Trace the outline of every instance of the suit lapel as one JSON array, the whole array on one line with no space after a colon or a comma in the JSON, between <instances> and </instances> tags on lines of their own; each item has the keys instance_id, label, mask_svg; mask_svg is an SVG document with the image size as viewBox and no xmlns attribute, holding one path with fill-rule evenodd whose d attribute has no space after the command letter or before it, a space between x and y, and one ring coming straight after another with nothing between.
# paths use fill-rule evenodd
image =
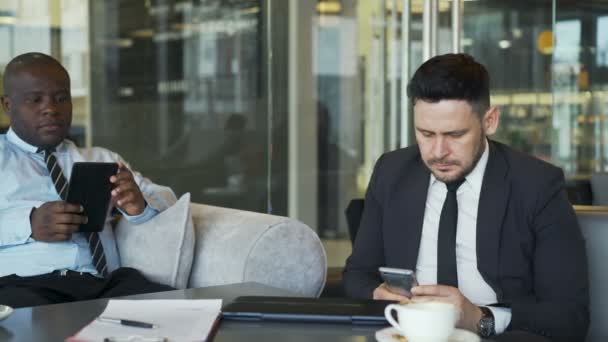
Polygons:
<instances>
[{"instance_id":1,"label":"suit lapel","mask_svg":"<svg viewBox=\"0 0 608 342\"><path fill-rule=\"evenodd\" d=\"M508 203L510 192L510 184L507 178L508 170L509 166L505 158L504 153L494 142L489 141L489 157L487 166L485 171L480 195L477 219L477 234L476 241L478 269L486 281L496 290L499 271L499 257L500 239L504 216Z\"/></svg>"},{"instance_id":2,"label":"suit lapel","mask_svg":"<svg viewBox=\"0 0 608 342\"><path fill-rule=\"evenodd\" d=\"M386 222L391 226L386 230L392 234L386 242L392 246L386 249L388 251L396 251L391 259L395 260L399 267L410 269L415 269L417 261L422 229L427 194L430 177L430 173L419 156L418 159L403 175L393 190L389 204L389 209L386 211L390 216Z\"/></svg>"}]
</instances>

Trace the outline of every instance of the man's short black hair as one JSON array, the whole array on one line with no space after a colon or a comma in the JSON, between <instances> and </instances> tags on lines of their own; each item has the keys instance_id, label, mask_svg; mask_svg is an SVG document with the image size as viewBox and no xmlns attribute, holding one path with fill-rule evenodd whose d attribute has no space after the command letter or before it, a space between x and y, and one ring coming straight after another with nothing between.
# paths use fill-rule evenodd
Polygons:
<instances>
[{"instance_id":1,"label":"man's short black hair","mask_svg":"<svg viewBox=\"0 0 608 342\"><path fill-rule=\"evenodd\" d=\"M63 70L68 78L69 80L69 75L66 69L61 64L61 63L51 56L37 52L29 52L16 56L6 65L3 79L4 93L8 96L13 87L11 83L15 75L20 71L33 66L44 65L53 65L58 67Z\"/></svg>"},{"instance_id":2,"label":"man's short black hair","mask_svg":"<svg viewBox=\"0 0 608 342\"><path fill-rule=\"evenodd\" d=\"M408 96L413 106L419 100L434 103L444 100L465 100L470 104L474 112L482 117L490 106L489 85L489 75L485 67L468 54L454 54L450 53L434 57L425 62L417 69L409 83L407 89Z\"/></svg>"}]
</instances>

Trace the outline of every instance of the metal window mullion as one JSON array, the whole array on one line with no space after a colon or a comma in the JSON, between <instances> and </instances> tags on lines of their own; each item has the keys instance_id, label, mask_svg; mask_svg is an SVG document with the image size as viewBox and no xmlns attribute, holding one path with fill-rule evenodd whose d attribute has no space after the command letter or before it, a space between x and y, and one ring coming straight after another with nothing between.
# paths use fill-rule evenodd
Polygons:
<instances>
[{"instance_id":1,"label":"metal window mullion","mask_svg":"<svg viewBox=\"0 0 608 342\"><path fill-rule=\"evenodd\" d=\"M401 31L401 97L400 95L401 103L400 139L400 147L404 147L409 145L410 134L410 109L407 94L407 84L409 80L410 67L410 40L411 36L410 31L410 24L411 4L411 0L402 0Z\"/></svg>"},{"instance_id":2,"label":"metal window mullion","mask_svg":"<svg viewBox=\"0 0 608 342\"><path fill-rule=\"evenodd\" d=\"M461 52L462 28L463 17L463 13L462 9L464 5L460 0L452 0L451 17L452 15L452 52L457 53Z\"/></svg>"},{"instance_id":3,"label":"metal window mullion","mask_svg":"<svg viewBox=\"0 0 608 342\"><path fill-rule=\"evenodd\" d=\"M437 38L438 16L438 0L425 0L424 4L423 15L423 61L425 61L437 54Z\"/></svg>"},{"instance_id":4,"label":"metal window mullion","mask_svg":"<svg viewBox=\"0 0 608 342\"><path fill-rule=\"evenodd\" d=\"M439 5L438 7L439 0L431 0L431 57L437 55L438 47L438 29L439 19L438 21L439 15Z\"/></svg>"},{"instance_id":5,"label":"metal window mullion","mask_svg":"<svg viewBox=\"0 0 608 342\"><path fill-rule=\"evenodd\" d=\"M397 122L398 109L397 105L398 101L397 96L398 95L397 88L397 66L398 62L397 53L398 55L397 46L398 48L397 39L397 0L391 0L391 13L390 22L388 26L389 33L388 36L390 40L388 45L389 71L390 96L389 103L389 149L392 150L397 147Z\"/></svg>"},{"instance_id":6,"label":"metal window mullion","mask_svg":"<svg viewBox=\"0 0 608 342\"><path fill-rule=\"evenodd\" d=\"M272 36L273 24L272 19L273 15L272 10L272 0L267 0L266 7L268 14L266 15L267 21L266 35L267 47L267 78L266 82L267 102L267 136L266 138L267 142L268 156L266 162L267 173L266 174L266 212L273 215L272 196L272 189L271 185L272 179L272 159L273 155L272 151L273 143L273 120L274 106L273 108L274 95L272 87L273 83L273 53ZM289 53L293 53L291 49Z\"/></svg>"}]
</instances>

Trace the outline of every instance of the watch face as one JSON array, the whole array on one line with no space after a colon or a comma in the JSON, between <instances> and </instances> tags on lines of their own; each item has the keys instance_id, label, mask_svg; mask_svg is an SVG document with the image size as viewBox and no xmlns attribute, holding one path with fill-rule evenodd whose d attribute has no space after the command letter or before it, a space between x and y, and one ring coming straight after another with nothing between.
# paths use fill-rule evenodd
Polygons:
<instances>
[{"instance_id":1,"label":"watch face","mask_svg":"<svg viewBox=\"0 0 608 342\"><path fill-rule=\"evenodd\" d=\"M495 334L495 325L493 313L486 307L481 307L482 313L482 317L478 324L478 334L482 337L489 337Z\"/></svg>"},{"instance_id":2,"label":"watch face","mask_svg":"<svg viewBox=\"0 0 608 342\"><path fill-rule=\"evenodd\" d=\"M483 337L489 337L495 334L494 323L494 319L491 317L484 317L480 320L479 325L479 335Z\"/></svg>"}]
</instances>

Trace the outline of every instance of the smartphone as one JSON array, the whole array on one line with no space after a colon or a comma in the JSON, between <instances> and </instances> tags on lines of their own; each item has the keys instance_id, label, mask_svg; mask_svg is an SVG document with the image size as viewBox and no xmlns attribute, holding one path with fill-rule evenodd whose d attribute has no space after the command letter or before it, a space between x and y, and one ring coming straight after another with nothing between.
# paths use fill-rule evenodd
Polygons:
<instances>
[{"instance_id":1,"label":"smartphone","mask_svg":"<svg viewBox=\"0 0 608 342\"><path fill-rule=\"evenodd\" d=\"M83 215L87 216L89 222L80 225L79 232L98 232L103 230L105 223L111 198L111 191L113 187L109 177L116 174L118 170L118 163L88 162L77 162L73 164L70 178L68 192L66 201L70 203L83 205L84 210Z\"/></svg>"},{"instance_id":2,"label":"smartphone","mask_svg":"<svg viewBox=\"0 0 608 342\"><path fill-rule=\"evenodd\" d=\"M390 291L410 298L412 297L411 288L418 285L414 271L407 269L394 268L386 267L380 267L379 270L382 278Z\"/></svg>"}]
</instances>

